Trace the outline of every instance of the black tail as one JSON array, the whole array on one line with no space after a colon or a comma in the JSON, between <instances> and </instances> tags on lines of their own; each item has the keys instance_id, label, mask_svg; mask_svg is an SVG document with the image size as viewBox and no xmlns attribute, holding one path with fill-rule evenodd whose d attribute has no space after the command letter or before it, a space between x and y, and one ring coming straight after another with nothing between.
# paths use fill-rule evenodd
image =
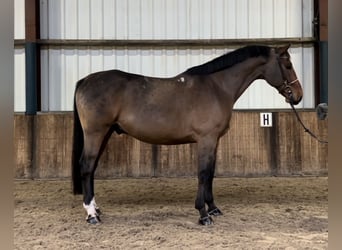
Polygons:
<instances>
[{"instance_id":1,"label":"black tail","mask_svg":"<svg viewBox=\"0 0 342 250\"><path fill-rule=\"evenodd\" d=\"M76 105L76 99L74 95L74 119L73 140L72 162L72 171L73 193L76 194L82 194L82 183L80 167L80 162L79 162L81 157L84 145L83 136L83 132L78 113ZM76 94L77 89L79 85L83 82L83 78L82 80L78 81L76 86L75 93Z\"/></svg>"}]
</instances>

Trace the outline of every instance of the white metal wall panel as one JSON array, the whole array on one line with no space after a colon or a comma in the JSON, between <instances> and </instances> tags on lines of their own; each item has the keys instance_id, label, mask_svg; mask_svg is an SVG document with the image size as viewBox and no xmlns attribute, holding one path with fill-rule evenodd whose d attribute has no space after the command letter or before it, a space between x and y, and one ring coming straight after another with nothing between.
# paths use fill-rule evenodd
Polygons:
<instances>
[{"instance_id":1,"label":"white metal wall panel","mask_svg":"<svg viewBox=\"0 0 342 250\"><path fill-rule=\"evenodd\" d=\"M313 0L125 0L41 0L41 35L43 39L164 39L212 39L308 37L312 37ZM42 50L42 110L47 111L72 110L72 103L74 86L78 80L92 72L115 68L134 73L160 77L166 77L175 75L194 65L201 64L232 49L220 47L192 48L165 48L161 46L141 49L120 47L116 48L69 49L51 48ZM289 108L276 91L263 81L256 81L239 99L234 108L238 109ZM314 78L313 47L296 47L291 49L293 62L303 86L305 95L300 107L314 108Z\"/></svg>"},{"instance_id":2,"label":"white metal wall panel","mask_svg":"<svg viewBox=\"0 0 342 250\"><path fill-rule=\"evenodd\" d=\"M41 28L41 35L43 39L202 39L235 38L258 38L311 37L312 33L313 0L176 0L51 0L41 0L41 13L42 17Z\"/></svg>"},{"instance_id":3,"label":"white metal wall panel","mask_svg":"<svg viewBox=\"0 0 342 250\"><path fill-rule=\"evenodd\" d=\"M25 48L16 48L14 51L14 111L19 112L25 112L26 108L25 87ZM25 0L14 0L14 39L25 39Z\"/></svg>"},{"instance_id":4,"label":"white metal wall panel","mask_svg":"<svg viewBox=\"0 0 342 250\"><path fill-rule=\"evenodd\" d=\"M14 3L14 38L17 39L25 39L25 0L15 0Z\"/></svg>"},{"instance_id":5,"label":"white metal wall panel","mask_svg":"<svg viewBox=\"0 0 342 250\"><path fill-rule=\"evenodd\" d=\"M22 48L15 49L14 54L14 111L17 112L25 112L26 110L26 99L25 94L26 96L25 85L25 49L23 48Z\"/></svg>"},{"instance_id":6,"label":"white metal wall panel","mask_svg":"<svg viewBox=\"0 0 342 250\"><path fill-rule=\"evenodd\" d=\"M47 111L73 110L73 95L76 82L90 73L110 69L118 69L133 73L151 76L168 77L176 75L184 71L188 68L205 62L232 50L221 47L215 47L202 49L194 48L173 49L160 47L160 48L131 49L123 48L113 48L115 49L102 48L97 50L85 49L81 50L71 49L51 49L42 51L42 82L42 110ZM252 84L236 103L234 109L260 109L289 108L289 106L274 88L270 87L264 80L258 80ZM302 83L305 94L303 101L299 105L299 107L312 108L314 104L313 71L303 69L313 68L313 48L303 48L299 47L290 49L293 64L299 79Z\"/></svg>"}]
</instances>

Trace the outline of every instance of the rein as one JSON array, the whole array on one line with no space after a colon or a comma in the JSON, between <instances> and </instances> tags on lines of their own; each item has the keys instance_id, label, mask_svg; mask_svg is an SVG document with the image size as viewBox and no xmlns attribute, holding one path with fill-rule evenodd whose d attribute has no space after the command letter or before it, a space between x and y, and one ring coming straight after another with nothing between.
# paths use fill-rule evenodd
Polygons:
<instances>
[{"instance_id":1,"label":"rein","mask_svg":"<svg viewBox=\"0 0 342 250\"><path fill-rule=\"evenodd\" d=\"M324 140L323 140L319 138L311 131L305 126L296 110L291 100L290 102L291 108L292 108L297 118L297 119L304 129L305 133L306 132L312 137L318 141L318 142L327 144L329 142Z\"/></svg>"}]
</instances>

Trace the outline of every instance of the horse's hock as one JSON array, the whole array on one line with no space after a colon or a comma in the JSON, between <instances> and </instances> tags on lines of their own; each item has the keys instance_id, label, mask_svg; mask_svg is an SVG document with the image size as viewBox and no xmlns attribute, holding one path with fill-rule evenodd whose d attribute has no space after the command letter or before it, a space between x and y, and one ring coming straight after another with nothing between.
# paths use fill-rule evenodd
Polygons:
<instances>
[{"instance_id":1,"label":"horse's hock","mask_svg":"<svg viewBox=\"0 0 342 250\"><path fill-rule=\"evenodd\" d=\"M326 175L328 171L327 152L327 145L320 144L303 131L292 112L273 112L273 127L260 127L259 120L259 112L253 111L234 111L230 125L230 131L221 138L218 149L216 176L237 176L302 175ZM21 114L15 114L14 124L15 138L15 178L69 178L71 174L71 162L73 115L71 111L61 113L50 113L28 116ZM144 143L125 135L118 135L113 133L97 167L96 177L102 178L163 176L167 177L180 176L196 176L197 170L196 148L193 144L169 146L157 146ZM326 138L328 119L318 120L315 110L299 112L306 125L316 134L322 138Z\"/></svg>"}]
</instances>

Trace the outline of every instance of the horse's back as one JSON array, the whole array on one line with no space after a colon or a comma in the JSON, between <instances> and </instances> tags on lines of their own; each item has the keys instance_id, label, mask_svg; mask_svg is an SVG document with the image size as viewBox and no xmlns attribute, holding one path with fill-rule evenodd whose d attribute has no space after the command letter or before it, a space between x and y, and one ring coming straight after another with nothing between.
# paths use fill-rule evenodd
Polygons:
<instances>
[{"instance_id":1,"label":"horse's back","mask_svg":"<svg viewBox=\"0 0 342 250\"><path fill-rule=\"evenodd\" d=\"M118 70L110 70L106 71L102 71L93 73L80 80L80 84L78 84L75 94L78 103L82 102L85 106L87 103L92 106L94 102L98 103L100 99L108 101L114 97L122 95L125 90L128 86L130 82L135 82L140 81L144 78L140 75L133 74Z\"/></svg>"},{"instance_id":2,"label":"horse's back","mask_svg":"<svg viewBox=\"0 0 342 250\"><path fill-rule=\"evenodd\" d=\"M143 77L142 75L134 74L126 72L120 70L112 69L114 70L101 71L90 74L84 78L83 77L83 82L85 82L81 85L86 85L90 88L107 87L113 86L121 84L126 84L127 82L134 81L140 79L144 78Z\"/></svg>"}]
</instances>

